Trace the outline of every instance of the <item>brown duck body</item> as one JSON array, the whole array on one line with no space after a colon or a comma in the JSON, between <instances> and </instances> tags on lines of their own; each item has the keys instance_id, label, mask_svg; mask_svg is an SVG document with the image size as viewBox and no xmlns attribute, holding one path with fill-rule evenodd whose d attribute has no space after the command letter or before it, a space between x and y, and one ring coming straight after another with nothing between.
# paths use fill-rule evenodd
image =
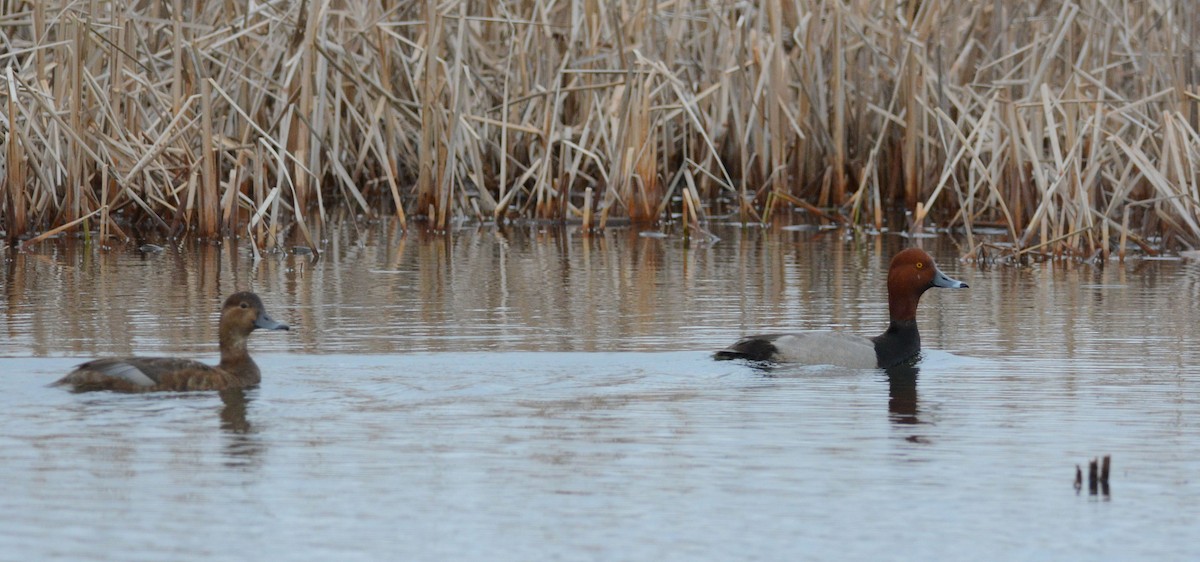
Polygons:
<instances>
[{"instance_id":1,"label":"brown duck body","mask_svg":"<svg viewBox=\"0 0 1200 562\"><path fill-rule=\"evenodd\" d=\"M106 390L122 392L187 391L221 390L252 387L260 384L261 374L257 365L250 357L246 345L248 336L254 329L287 330L288 326L272 320L265 312L261 299L253 293L241 292L229 297L223 305L219 329L221 360L216 367L188 359L165 357L137 357L98 359L82 364L54 384L58 386L69 386L75 392Z\"/></svg>"},{"instance_id":2,"label":"brown duck body","mask_svg":"<svg viewBox=\"0 0 1200 562\"><path fill-rule=\"evenodd\" d=\"M253 387L260 383L261 375L257 365L247 357L245 363L232 371L220 365L212 366L193 360L168 357L130 357L92 360L79 366L56 384L61 385L70 384L76 392L107 390L126 392L170 391L198 391Z\"/></svg>"}]
</instances>

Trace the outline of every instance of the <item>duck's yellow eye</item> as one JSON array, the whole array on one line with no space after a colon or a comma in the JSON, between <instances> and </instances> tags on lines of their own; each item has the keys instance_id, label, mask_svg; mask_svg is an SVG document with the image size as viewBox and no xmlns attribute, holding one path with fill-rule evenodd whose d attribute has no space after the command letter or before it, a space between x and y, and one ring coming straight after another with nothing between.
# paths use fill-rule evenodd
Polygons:
<instances>
[{"instance_id":1,"label":"duck's yellow eye","mask_svg":"<svg viewBox=\"0 0 1200 562\"><path fill-rule=\"evenodd\" d=\"M922 262L918 262L914 265L917 269L921 269L924 267L924 263Z\"/></svg>"}]
</instances>

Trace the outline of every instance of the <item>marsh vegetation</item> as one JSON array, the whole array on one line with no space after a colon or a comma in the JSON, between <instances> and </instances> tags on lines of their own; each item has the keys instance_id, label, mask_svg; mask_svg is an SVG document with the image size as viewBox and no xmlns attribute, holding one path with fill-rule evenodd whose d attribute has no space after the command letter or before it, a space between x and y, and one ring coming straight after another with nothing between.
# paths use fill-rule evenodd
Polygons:
<instances>
[{"instance_id":1,"label":"marsh vegetation","mask_svg":"<svg viewBox=\"0 0 1200 562\"><path fill-rule=\"evenodd\" d=\"M145 229L212 237L247 233L256 248L271 247L291 235L311 246L314 227L343 216L387 217L437 230L459 221L552 220L603 229L614 221L699 226L717 216L748 223L784 218L872 229L950 228L964 235L964 254L1032 252L1083 257L1135 248L1151 253L1200 246L1200 87L1196 61L1197 19L1187 2L1062 1L918 2L883 1L821 2L580 1L288 2L0 0L0 122L4 228L9 240L73 229L103 238L128 238Z\"/></svg>"}]
</instances>

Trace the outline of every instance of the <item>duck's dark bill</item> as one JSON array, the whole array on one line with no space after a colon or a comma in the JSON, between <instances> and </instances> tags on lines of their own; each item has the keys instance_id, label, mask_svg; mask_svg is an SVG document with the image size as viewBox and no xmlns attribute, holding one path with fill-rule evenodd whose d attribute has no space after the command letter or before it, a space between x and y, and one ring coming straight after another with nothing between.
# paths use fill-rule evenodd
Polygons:
<instances>
[{"instance_id":1,"label":"duck's dark bill","mask_svg":"<svg viewBox=\"0 0 1200 562\"><path fill-rule=\"evenodd\" d=\"M969 286L964 282L950 278L945 275L939 270L935 274L932 284L936 287L947 288L968 288Z\"/></svg>"},{"instance_id":2,"label":"duck's dark bill","mask_svg":"<svg viewBox=\"0 0 1200 562\"><path fill-rule=\"evenodd\" d=\"M255 327L260 329L273 330L290 330L288 325L275 321L265 314L260 314L255 321Z\"/></svg>"}]
</instances>

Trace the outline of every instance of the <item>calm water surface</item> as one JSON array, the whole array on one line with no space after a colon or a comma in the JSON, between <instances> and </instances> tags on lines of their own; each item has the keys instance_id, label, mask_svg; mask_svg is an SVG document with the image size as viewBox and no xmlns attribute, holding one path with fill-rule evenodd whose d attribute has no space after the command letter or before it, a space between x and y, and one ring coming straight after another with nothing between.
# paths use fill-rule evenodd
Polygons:
<instances>
[{"instance_id":1,"label":"calm water surface","mask_svg":"<svg viewBox=\"0 0 1200 562\"><path fill-rule=\"evenodd\" d=\"M200 560L261 558L297 560L583 560L983 559L1184 560L1200 558L1196 521L1200 511L1200 347L1196 346L1200 265L1181 261L981 268L955 260L961 252L950 238L922 240L946 272L971 284L966 291L930 291L918 312L926 354L914 372L793 367L765 371L708 356L747 331L835 328L872 335L886 326L885 269L891 254L913 241L894 236L850 238L843 233L719 228L717 244L699 244L617 230L591 239L560 229L462 230L445 236L401 235L385 225L358 226L331 232L321 256L269 255L257 263L240 248L185 244L146 256L129 247L103 252L64 240L0 254L0 559ZM251 342L264 373L263 385L249 392L139 395L75 394L44 386L87 357L124 354L175 354L215 360L217 310L223 297L240 288L260 292L273 316L294 326L291 333L256 333ZM1074 466L1102 453L1114 456L1111 496L1075 493Z\"/></svg>"}]
</instances>

